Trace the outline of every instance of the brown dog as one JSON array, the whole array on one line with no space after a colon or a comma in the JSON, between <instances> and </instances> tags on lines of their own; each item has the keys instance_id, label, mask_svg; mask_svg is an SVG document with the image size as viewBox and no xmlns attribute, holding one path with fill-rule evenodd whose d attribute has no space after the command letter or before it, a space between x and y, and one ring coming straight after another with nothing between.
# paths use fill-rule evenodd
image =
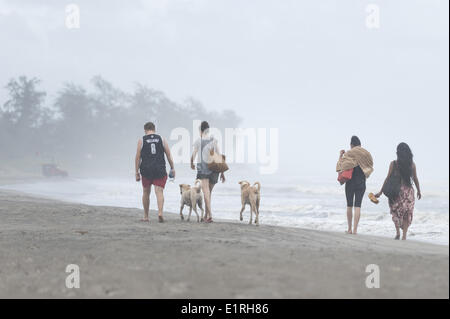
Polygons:
<instances>
[{"instance_id":1,"label":"brown dog","mask_svg":"<svg viewBox=\"0 0 450 319\"><path fill-rule=\"evenodd\" d=\"M240 220L243 221L243 211L245 210L245 206L249 203L251 209L250 214L250 220L249 224L252 224L252 213L255 212L255 224L259 226L259 214L260 196L260 192L261 186L259 182L255 182L252 186L248 181L242 181L238 183L241 185L241 199L242 207L240 213Z\"/></svg>"},{"instance_id":2,"label":"brown dog","mask_svg":"<svg viewBox=\"0 0 450 319\"><path fill-rule=\"evenodd\" d=\"M180 216L182 220L184 220L183 211L184 206L186 205L190 207L189 213L187 221L190 221L191 214L193 209L197 217L197 222L201 221L200 220L199 215L197 211L197 205L201 211L201 220L203 221L204 217L204 213L202 196L201 189L201 181L197 179L192 187L186 184L180 184L181 201L180 210Z\"/></svg>"}]
</instances>

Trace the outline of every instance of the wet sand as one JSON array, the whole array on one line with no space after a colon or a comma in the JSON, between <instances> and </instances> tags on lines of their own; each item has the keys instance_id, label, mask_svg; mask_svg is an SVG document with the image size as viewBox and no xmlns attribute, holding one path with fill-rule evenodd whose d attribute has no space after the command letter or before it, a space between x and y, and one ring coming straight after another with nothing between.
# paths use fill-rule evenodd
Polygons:
<instances>
[{"instance_id":1,"label":"wet sand","mask_svg":"<svg viewBox=\"0 0 450 319\"><path fill-rule=\"evenodd\" d=\"M411 241L395 241L391 239L361 235L356 236L337 233L262 225L258 227L242 222L215 221L211 224L181 221L176 214L165 213L166 223L157 223L156 212L151 212L151 223L140 223L142 210L111 207L98 207L69 203L34 197L15 192L0 191L0 298L45 298L449 298L449 247ZM68 264L77 264L80 268L80 289L67 289L65 283L67 274L65 270ZM371 263L380 267L380 288L367 289L366 284L366 267Z\"/></svg>"}]
</instances>

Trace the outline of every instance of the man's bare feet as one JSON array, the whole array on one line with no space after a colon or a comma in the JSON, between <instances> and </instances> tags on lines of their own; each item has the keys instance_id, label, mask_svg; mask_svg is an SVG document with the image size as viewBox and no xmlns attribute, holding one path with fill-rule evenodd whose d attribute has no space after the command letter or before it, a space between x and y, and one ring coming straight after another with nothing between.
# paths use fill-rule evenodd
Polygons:
<instances>
[{"instance_id":1,"label":"man's bare feet","mask_svg":"<svg viewBox=\"0 0 450 319\"><path fill-rule=\"evenodd\" d=\"M400 234L398 234L400 233L396 234L395 238L393 239L398 240L400 239Z\"/></svg>"},{"instance_id":2,"label":"man's bare feet","mask_svg":"<svg viewBox=\"0 0 450 319\"><path fill-rule=\"evenodd\" d=\"M149 222L149 218L147 217L148 218L144 218L139 221L143 222Z\"/></svg>"},{"instance_id":3,"label":"man's bare feet","mask_svg":"<svg viewBox=\"0 0 450 319\"><path fill-rule=\"evenodd\" d=\"M357 235L357 230L353 230L353 234L352 232L353 235Z\"/></svg>"},{"instance_id":4,"label":"man's bare feet","mask_svg":"<svg viewBox=\"0 0 450 319\"><path fill-rule=\"evenodd\" d=\"M158 216L158 219L159 223L163 223L164 221L164 220L162 216Z\"/></svg>"},{"instance_id":5,"label":"man's bare feet","mask_svg":"<svg viewBox=\"0 0 450 319\"><path fill-rule=\"evenodd\" d=\"M352 234L352 231L350 230L345 231L346 234Z\"/></svg>"}]
</instances>

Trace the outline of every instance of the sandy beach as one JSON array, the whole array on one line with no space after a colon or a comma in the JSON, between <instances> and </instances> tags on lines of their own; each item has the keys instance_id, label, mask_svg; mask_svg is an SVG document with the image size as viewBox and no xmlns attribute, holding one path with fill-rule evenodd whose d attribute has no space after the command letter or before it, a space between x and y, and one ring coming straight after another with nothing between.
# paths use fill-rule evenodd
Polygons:
<instances>
[{"instance_id":1,"label":"sandy beach","mask_svg":"<svg viewBox=\"0 0 450 319\"><path fill-rule=\"evenodd\" d=\"M139 222L141 210L133 209L81 205L34 197L11 191L0 191L0 298L279 298L449 298L449 247L410 241L401 241L362 235L357 236L292 228L261 225L257 227L246 223L217 221L211 224L181 221L176 214L165 213L166 223L156 223L156 213L152 211L150 224ZM65 285L67 264L78 264L81 276L80 289L68 289ZM365 271L368 264L377 264L380 269L380 288L367 289L365 282L368 275Z\"/></svg>"}]
</instances>

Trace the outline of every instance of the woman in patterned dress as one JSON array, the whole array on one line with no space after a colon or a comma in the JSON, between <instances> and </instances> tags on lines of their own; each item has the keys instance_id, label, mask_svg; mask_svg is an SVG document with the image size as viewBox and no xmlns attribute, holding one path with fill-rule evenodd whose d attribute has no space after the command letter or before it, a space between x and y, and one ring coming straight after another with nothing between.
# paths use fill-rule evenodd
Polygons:
<instances>
[{"instance_id":1,"label":"woman in patterned dress","mask_svg":"<svg viewBox=\"0 0 450 319\"><path fill-rule=\"evenodd\" d=\"M388 175L383 185L382 189L383 189L389 177L394 173L399 174L401 178L401 185L399 195L394 199L389 199L389 204L393 222L394 222L396 230L396 240L400 239L400 229L403 230L402 240L406 240L408 228L411 224L413 217L413 213L415 201L413 182L417 189L417 198L421 200L421 192L419 182L417 176L415 163L413 161L413 155L409 146L405 143L400 143L397 148L397 160L391 162L389 169ZM382 190L375 195L378 199L382 194Z\"/></svg>"}]
</instances>

